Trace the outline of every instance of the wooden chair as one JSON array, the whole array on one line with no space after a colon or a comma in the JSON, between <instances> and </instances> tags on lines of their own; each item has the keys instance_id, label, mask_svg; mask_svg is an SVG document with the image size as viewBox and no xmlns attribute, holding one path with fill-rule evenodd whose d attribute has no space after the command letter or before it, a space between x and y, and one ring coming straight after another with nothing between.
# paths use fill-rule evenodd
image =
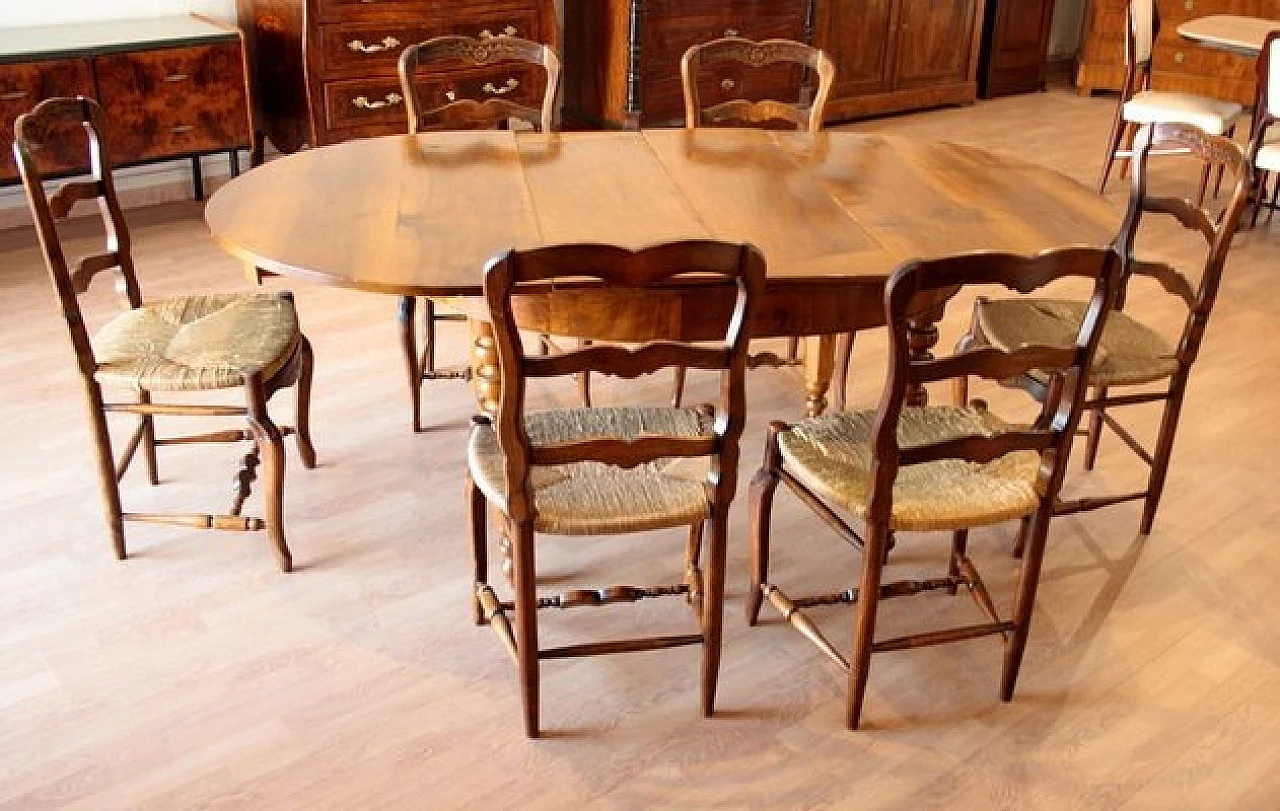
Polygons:
<instances>
[{"instance_id":1,"label":"wooden chair","mask_svg":"<svg viewBox=\"0 0 1280 811\"><path fill-rule=\"evenodd\" d=\"M735 37L729 37L694 45L684 53L681 63L686 128L747 124L757 126L781 122L799 131L815 132L822 129L826 102L834 85L835 67L831 59L820 49L795 41L780 39L756 41ZM766 99L734 98L704 108L698 82L703 67L714 67L729 64L760 68L772 65L783 65L802 68L807 73L800 80L800 98L795 102ZM748 357L748 368L793 366L799 364L798 339L790 338L783 357L771 352L754 353ZM837 369L846 369L852 350L852 335L844 335L838 345ZM672 403L678 407L682 399L685 382L684 371L676 369ZM844 408L844 372L834 384L835 407L839 410ZM722 88L737 87L733 79L723 78ZM817 76L816 88L811 87L809 73Z\"/></svg>"},{"instance_id":2,"label":"wooden chair","mask_svg":"<svg viewBox=\"0 0 1280 811\"><path fill-rule=\"evenodd\" d=\"M735 493L738 450L745 409L746 328L763 287L765 260L752 246L692 241L660 245L635 252L602 245L573 245L507 253L490 261L483 284L493 323L503 384L495 423L477 416L469 445L469 512L474 554L476 623L490 623L519 667L526 734L539 735L539 671L541 660L702 644L701 710L708 717L713 710L720 652L728 509ZM619 586L540 597L535 590L535 534L608 535L682 526L690 527L683 583L646 588ZM720 371L723 383L718 404L693 408L626 406L527 411L525 399L527 380L593 371L628 379L677 365ZM538 646L537 609L602 605L668 595L685 595L700 620L699 633L594 642L545 649ZM598 344L549 356L525 355L516 323L541 324L557 335L588 332L610 340L610 325L627 325L617 339L644 342L639 348ZM515 601L500 601L488 581L486 515L489 504L500 512L506 552L513 555ZM703 523L710 526L709 570L704 584L699 564ZM586 288L564 280L598 279L604 285ZM716 341L715 346L695 345L688 341ZM514 610L514 633L506 614Z\"/></svg>"},{"instance_id":3,"label":"wooden chair","mask_svg":"<svg viewBox=\"0 0 1280 811\"><path fill-rule=\"evenodd\" d=\"M1085 470L1093 469L1104 426L1110 427L1151 469L1144 489L1130 493L1057 502L1056 514L1067 514L1139 499L1145 502L1139 531L1149 534L1164 486L1185 391L1215 301L1229 249L1249 193L1252 172L1241 148L1227 137L1207 135L1187 126L1161 135L1161 148L1180 148L1191 155L1226 167L1234 176L1234 187L1225 208L1217 217L1187 200L1149 195L1147 188L1147 160L1153 138L1150 125L1138 133L1130 203L1118 248L1125 254L1125 274L1115 303L1119 311L1110 316L1089 381L1092 392L1083 405L1090 415L1084 459ZM978 299L968 334L961 338L960 347L998 347L1006 350L1026 342L1062 343L1071 334L1085 309L1082 302L1054 299L1019 301ZM1171 265L1135 259L1133 233L1147 214L1166 215L1206 240L1207 253L1198 285ZM1180 335L1174 342L1125 311L1128 284L1134 275L1148 277L1186 306L1187 312ZM1147 450L1109 411L1116 407L1160 402L1164 408L1154 450ZM1012 381L1040 396L1045 396L1044 379L1034 373ZM965 380L955 386L958 403L968 396Z\"/></svg>"},{"instance_id":4,"label":"wooden chair","mask_svg":"<svg viewBox=\"0 0 1280 811\"><path fill-rule=\"evenodd\" d=\"M770 427L763 464L751 485L752 578L746 605L748 623L755 626L762 602L767 599L789 622L849 673L846 721L851 730L859 725L871 654L999 634L1005 639L1001 697L1010 701L1026 643L1048 526L1084 395L1083 376L1095 351L1120 267L1120 255L1110 248L1060 248L1030 258L998 253L977 253L904 264L889 279L885 305L890 339L889 374L878 409L841 413ZM963 286L994 283L1025 294L1067 275L1095 280L1093 295L1073 346L1063 348L1028 345L1009 352L988 348L937 359L911 360L907 317ZM790 597L768 579L772 500L781 480L847 541L862 551L861 586L830 595ZM1050 393L1033 425L1023 426L1003 422L978 402L970 406L905 406L909 387L970 373L994 380L1032 369L1051 370ZM952 595L961 584L969 590L987 621L888 639L874 638L879 600L946 588ZM1001 619L966 550L969 529L1020 518L1027 547L1011 619ZM887 552L898 531L951 531L952 541L945 577L883 583ZM855 604L852 656L846 659L803 612L812 606ZM845 509L866 524L859 536L836 511Z\"/></svg>"},{"instance_id":5,"label":"wooden chair","mask_svg":"<svg viewBox=\"0 0 1280 811\"><path fill-rule=\"evenodd\" d=\"M1152 61L1154 45L1160 29L1159 11L1154 0L1130 0L1127 9L1125 52L1126 73L1111 130L1099 186L1099 193L1104 193L1115 158L1125 159L1125 169L1133 154L1132 145L1135 132L1140 125L1191 124L1213 135L1231 135L1234 131L1234 122L1243 110L1239 104L1178 91L1152 90ZM1211 165L1206 163L1203 169L1197 199L1202 203L1207 189Z\"/></svg>"},{"instance_id":6,"label":"wooden chair","mask_svg":"<svg viewBox=\"0 0 1280 811\"><path fill-rule=\"evenodd\" d=\"M1256 225L1259 210L1265 200L1266 184L1271 174L1280 172L1280 141L1269 133L1269 129L1280 114L1280 31L1272 31L1267 36L1255 64L1257 80L1257 102L1254 112L1250 142L1247 153L1256 173L1251 225ZM1274 187L1270 204L1271 210L1275 209L1280 191L1280 181Z\"/></svg>"},{"instance_id":7,"label":"wooden chair","mask_svg":"<svg viewBox=\"0 0 1280 811\"><path fill-rule=\"evenodd\" d=\"M85 393L95 446L98 478L116 558L126 558L124 521L241 531L266 529L281 569L289 572L293 564L283 529L284 436L296 432L299 453L306 468L316 466L308 425L313 352L299 328L291 294L202 294L144 304L135 272L128 230L116 196L107 144L99 138L105 124L98 103L86 98L52 98L18 119L15 125L15 153L45 258L70 336ZM231 507L225 514L165 514L124 512L118 483L141 448L151 485L158 484L156 447L247 440L255 443L243 458ZM87 135L91 179L68 181L46 197L39 164L46 143L80 125ZM106 231L106 251L69 264L56 225L78 201L97 200ZM78 301L97 274L113 269L127 310L103 325L91 339ZM157 439L156 416L245 417L249 428ZM245 406L154 402L157 393L214 391L242 387ZM276 426L267 412L267 401L277 390L296 385L296 429ZM108 429L107 414L136 414L138 423L117 463ZM266 520L241 515L259 464L264 468ZM105 400L104 387L125 390L135 395L129 400Z\"/></svg>"},{"instance_id":8,"label":"wooden chair","mask_svg":"<svg viewBox=\"0 0 1280 811\"><path fill-rule=\"evenodd\" d=\"M480 129L507 126L511 118L522 121L545 133L554 129L555 111L562 66L554 49L542 44L507 36L479 39L463 36L441 36L406 48L399 59L399 74L411 134L440 129ZM470 379L469 367L441 369L436 364L436 331L438 322L466 320L461 313L440 313L431 299L423 298L424 321L422 354L417 353L416 322L417 298L405 295L399 299L398 317L410 391L414 432L421 431L421 384L428 379ZM529 93L521 85L485 83L478 88L483 98L459 98L457 89L442 90L437 86L414 82L420 65L436 66L440 63L472 67L511 62L540 66L545 72L545 84L538 108L520 103ZM588 398L585 376L579 383ZM442 98L429 98L428 93L442 93Z\"/></svg>"}]
</instances>

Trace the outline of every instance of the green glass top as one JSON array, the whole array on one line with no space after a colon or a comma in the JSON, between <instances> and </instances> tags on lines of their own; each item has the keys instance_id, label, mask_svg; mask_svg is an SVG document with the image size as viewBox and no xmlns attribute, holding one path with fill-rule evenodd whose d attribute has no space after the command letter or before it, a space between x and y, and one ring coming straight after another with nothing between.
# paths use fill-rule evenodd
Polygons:
<instances>
[{"instance_id":1,"label":"green glass top","mask_svg":"<svg viewBox=\"0 0 1280 811\"><path fill-rule=\"evenodd\" d=\"M117 51L172 47L233 39L238 35L234 28L226 27L193 15L175 15L169 16L99 21L70 24L14 28L0 28L0 63L80 56Z\"/></svg>"}]
</instances>

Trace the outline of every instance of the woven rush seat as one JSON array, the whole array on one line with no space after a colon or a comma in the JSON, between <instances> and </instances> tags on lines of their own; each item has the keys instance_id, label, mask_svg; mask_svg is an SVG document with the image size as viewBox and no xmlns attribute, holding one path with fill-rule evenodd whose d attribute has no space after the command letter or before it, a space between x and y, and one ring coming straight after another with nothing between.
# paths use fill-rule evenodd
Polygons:
<instances>
[{"instance_id":1,"label":"woven rush seat","mask_svg":"<svg viewBox=\"0 0 1280 811\"><path fill-rule=\"evenodd\" d=\"M895 482L890 529L897 531L935 531L987 525L1022 517L1035 510L1040 498L1035 486L1041 456L1031 450L1007 454L984 465L954 458L900 468ZM864 519L870 486L871 439L876 411L869 410L821 416L798 423L778 435L779 448L790 472L807 487ZM903 408L898 427L898 442L905 448L973 435L989 436L1001 433L1010 426L984 409L970 407L938 406Z\"/></svg>"},{"instance_id":2,"label":"woven rush seat","mask_svg":"<svg viewBox=\"0 0 1280 811\"><path fill-rule=\"evenodd\" d=\"M1111 313L1105 325L1090 376L1090 384L1095 386L1138 385L1168 378L1177 371L1178 365L1175 348L1165 337L1121 311ZM1085 302L1051 299L1020 300L1014 299L992 300L979 300L975 316L980 331L991 344L1007 352L1027 344L1069 346L1073 343L1086 309Z\"/></svg>"},{"instance_id":3,"label":"woven rush seat","mask_svg":"<svg viewBox=\"0 0 1280 811\"><path fill-rule=\"evenodd\" d=\"M1160 124L1173 122L1193 125L1212 135L1220 135L1226 132L1243 110L1241 104L1176 91L1146 90L1135 94L1123 104L1123 115L1125 120L1139 124L1152 123Z\"/></svg>"},{"instance_id":4,"label":"woven rush seat","mask_svg":"<svg viewBox=\"0 0 1280 811\"><path fill-rule=\"evenodd\" d=\"M258 370L266 380L287 363L301 336L292 299L278 294L245 293L196 295L155 302L122 313L100 329L92 341L98 364L96 377L102 382L148 391L198 391L242 386L244 372Z\"/></svg>"},{"instance_id":5,"label":"woven rush seat","mask_svg":"<svg viewBox=\"0 0 1280 811\"><path fill-rule=\"evenodd\" d=\"M705 485L708 464L705 458L664 459L627 469L596 462L532 467L530 475L536 517L535 531L557 534L590 535L640 531L686 525L705 519L709 514L709 500ZM696 408L609 407L569 409L526 414L525 427L533 446L547 446L590 439L634 439L645 436L697 437L711 434L712 419ZM473 430L468 447L468 460L472 478L488 499L505 511L507 504L503 457L493 426L479 425Z\"/></svg>"}]
</instances>

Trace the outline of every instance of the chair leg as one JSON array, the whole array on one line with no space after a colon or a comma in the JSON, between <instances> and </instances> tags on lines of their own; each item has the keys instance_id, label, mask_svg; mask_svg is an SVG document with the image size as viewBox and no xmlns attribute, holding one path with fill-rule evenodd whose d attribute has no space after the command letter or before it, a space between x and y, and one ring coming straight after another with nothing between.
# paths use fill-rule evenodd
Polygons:
<instances>
[{"instance_id":1,"label":"chair leg","mask_svg":"<svg viewBox=\"0 0 1280 811\"><path fill-rule=\"evenodd\" d=\"M1140 526L1140 533L1145 536L1150 533L1161 496L1165 484L1185 389L1185 375L1180 379L1175 381L1164 409L1156 445L1152 455L1153 463L1151 468Z\"/></svg>"},{"instance_id":2,"label":"chair leg","mask_svg":"<svg viewBox=\"0 0 1280 811\"><path fill-rule=\"evenodd\" d=\"M1001 690L1002 701L1011 701L1028 637L1030 621L1044 554L1048 527L1052 512L1052 505L1045 503L1030 519L1027 547L1018 583L1013 614L1014 629L1006 645Z\"/></svg>"},{"instance_id":3,"label":"chair leg","mask_svg":"<svg viewBox=\"0 0 1280 811\"><path fill-rule=\"evenodd\" d=\"M1106 187L1113 165L1116 153L1119 147L1127 125L1123 118L1122 106L1117 104L1111 132L1108 138L1108 144L1098 189L1099 194L1105 193Z\"/></svg>"},{"instance_id":4,"label":"chair leg","mask_svg":"<svg viewBox=\"0 0 1280 811\"><path fill-rule=\"evenodd\" d=\"M465 484L468 506L468 521L472 544L474 576L473 581L476 587L488 582L487 531L487 501L482 490L476 485L469 472L465 477ZM477 595L476 588L472 587L472 596L474 621L477 626L486 624L483 608Z\"/></svg>"},{"instance_id":5,"label":"chair leg","mask_svg":"<svg viewBox=\"0 0 1280 811\"><path fill-rule=\"evenodd\" d=\"M265 483L264 502L266 529L281 571L286 573L292 571L292 557L285 538L283 523L283 492L285 461L283 438L278 428L267 413L265 396L260 373L246 375L245 385L249 425L262 460L263 478Z\"/></svg>"},{"instance_id":6,"label":"chair leg","mask_svg":"<svg viewBox=\"0 0 1280 811\"><path fill-rule=\"evenodd\" d=\"M680 408L685 387L686 369L681 366L673 367L673 387L671 404L673 408Z\"/></svg>"},{"instance_id":7,"label":"chair leg","mask_svg":"<svg viewBox=\"0 0 1280 811\"><path fill-rule=\"evenodd\" d=\"M159 484L158 469L158 462L156 450L156 439L154 415L142 415L141 419L143 430L142 447L149 483L154 486ZM146 404L151 402L150 392L141 392L139 398L140 403Z\"/></svg>"},{"instance_id":8,"label":"chair leg","mask_svg":"<svg viewBox=\"0 0 1280 811\"><path fill-rule=\"evenodd\" d=\"M784 423L774 422L769 425L762 466L753 477L750 487L750 527L751 549L750 582L745 601L745 612L748 625L753 626L757 624L763 597L761 588L768 578L768 570L772 504L779 477L782 462L777 440L778 433L786 427Z\"/></svg>"},{"instance_id":9,"label":"chair leg","mask_svg":"<svg viewBox=\"0 0 1280 811\"><path fill-rule=\"evenodd\" d=\"M1018 535L1015 540L1015 544L1011 553L1014 558L1019 559L1023 558L1026 550L1028 535L1031 528L1031 516L1026 516L1021 519Z\"/></svg>"},{"instance_id":10,"label":"chair leg","mask_svg":"<svg viewBox=\"0 0 1280 811\"><path fill-rule=\"evenodd\" d=\"M967 406L969 386L968 375L960 375L952 378L952 391L953 405L960 406ZM976 343L973 331L976 326L970 325L970 331L966 333L957 341L954 352L958 354L973 349Z\"/></svg>"},{"instance_id":11,"label":"chair leg","mask_svg":"<svg viewBox=\"0 0 1280 811\"><path fill-rule=\"evenodd\" d=\"M846 722L848 729L858 729L864 700L873 643L880 586L889 536L888 527L883 524L867 523L862 573L855 613L852 654L850 658L849 681L846 708Z\"/></svg>"},{"instance_id":12,"label":"chair leg","mask_svg":"<svg viewBox=\"0 0 1280 811\"><path fill-rule=\"evenodd\" d=\"M1212 163L1206 160L1202 168L1200 182L1198 187L1196 207L1203 207L1206 196L1213 167Z\"/></svg>"},{"instance_id":13,"label":"chair leg","mask_svg":"<svg viewBox=\"0 0 1280 811\"><path fill-rule=\"evenodd\" d=\"M960 573L960 562L967 552L968 529L961 529L953 532L952 542L948 570L948 575L954 578ZM957 588L954 584L948 587L948 593L953 596L957 593Z\"/></svg>"},{"instance_id":14,"label":"chair leg","mask_svg":"<svg viewBox=\"0 0 1280 811\"><path fill-rule=\"evenodd\" d=\"M1123 140L1121 146L1122 151L1128 152L1130 156L1121 158L1120 179L1126 179L1131 165L1134 140L1138 129L1138 125L1134 123L1128 123L1126 126Z\"/></svg>"},{"instance_id":15,"label":"chair leg","mask_svg":"<svg viewBox=\"0 0 1280 811\"><path fill-rule=\"evenodd\" d=\"M1255 178L1254 191L1250 223L1250 228L1256 227L1259 212L1265 198L1266 185L1270 174L1267 170L1258 170Z\"/></svg>"},{"instance_id":16,"label":"chair leg","mask_svg":"<svg viewBox=\"0 0 1280 811\"><path fill-rule=\"evenodd\" d=\"M115 469L114 457L100 388L95 380L85 379L85 392L94 443L100 490L106 519L115 557L123 561L127 556L120 494Z\"/></svg>"},{"instance_id":17,"label":"chair leg","mask_svg":"<svg viewBox=\"0 0 1280 811\"><path fill-rule=\"evenodd\" d=\"M592 407L590 376L590 372L584 371L577 376L577 380L580 400L583 407ZM578 344L579 349L589 347L592 342L588 339L579 339Z\"/></svg>"},{"instance_id":18,"label":"chair leg","mask_svg":"<svg viewBox=\"0 0 1280 811\"><path fill-rule=\"evenodd\" d=\"M310 431L310 405L314 365L314 359L312 347L306 337L302 336L300 341L298 378L295 384L295 436L298 453L305 468L312 469L316 468L317 459Z\"/></svg>"},{"instance_id":19,"label":"chair leg","mask_svg":"<svg viewBox=\"0 0 1280 811\"><path fill-rule=\"evenodd\" d=\"M701 669L701 712L704 717L713 716L721 654L723 618L724 589L727 547L727 507L718 507L713 510L710 522L709 561L703 605L702 631L703 635L703 653Z\"/></svg>"},{"instance_id":20,"label":"chair leg","mask_svg":"<svg viewBox=\"0 0 1280 811\"><path fill-rule=\"evenodd\" d=\"M840 412L846 410L848 376L855 336L853 332L839 334L836 338L834 375L831 386L833 393L833 406L835 411Z\"/></svg>"},{"instance_id":21,"label":"chair leg","mask_svg":"<svg viewBox=\"0 0 1280 811\"><path fill-rule=\"evenodd\" d=\"M400 296L398 303L397 319L399 324L401 340L411 404L412 426L414 432L421 432L421 383L422 373L417 352L415 329L416 297L411 296Z\"/></svg>"},{"instance_id":22,"label":"chair leg","mask_svg":"<svg viewBox=\"0 0 1280 811\"><path fill-rule=\"evenodd\" d=\"M435 309L435 302L429 298L423 298L423 306L424 314L423 325L424 340L422 353L419 360L419 371L422 376L428 375L436 371L436 353L437 319Z\"/></svg>"},{"instance_id":23,"label":"chair leg","mask_svg":"<svg viewBox=\"0 0 1280 811\"><path fill-rule=\"evenodd\" d=\"M523 523L511 527L514 557L515 583L515 618L517 645L517 654L523 706L525 733L530 738L539 738L539 656L536 612L537 608L535 575L534 534L531 523Z\"/></svg>"},{"instance_id":24,"label":"chair leg","mask_svg":"<svg viewBox=\"0 0 1280 811\"><path fill-rule=\"evenodd\" d=\"M1217 167L1212 199L1217 199L1220 194L1222 181L1225 173L1225 163L1219 163ZM1229 139L1233 139L1235 132L1235 124L1230 125L1224 134Z\"/></svg>"},{"instance_id":25,"label":"chair leg","mask_svg":"<svg viewBox=\"0 0 1280 811\"><path fill-rule=\"evenodd\" d=\"M1101 403L1091 410L1084 457L1083 466L1086 471L1090 471L1094 469L1101 439L1105 424L1104 420L1105 408ZM1104 399L1107 391L1106 387L1096 387L1095 392L1095 399L1100 401Z\"/></svg>"}]
</instances>

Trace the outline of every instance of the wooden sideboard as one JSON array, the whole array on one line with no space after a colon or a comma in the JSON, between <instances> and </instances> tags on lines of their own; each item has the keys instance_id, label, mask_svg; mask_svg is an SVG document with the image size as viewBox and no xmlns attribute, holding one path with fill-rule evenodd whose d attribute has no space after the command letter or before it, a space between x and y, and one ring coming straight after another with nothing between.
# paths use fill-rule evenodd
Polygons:
<instances>
[{"instance_id":1,"label":"wooden sideboard","mask_svg":"<svg viewBox=\"0 0 1280 811\"><path fill-rule=\"evenodd\" d=\"M1224 51L1202 47L1181 38L1177 32L1178 25L1191 19L1216 14L1233 14L1266 18L1280 18L1280 2L1274 0L1157 0L1161 26L1153 51L1153 87L1165 90L1178 90L1251 105L1254 101L1254 65L1251 59ZM1127 0L1090 0L1076 81L1079 92L1088 93L1097 90L1120 90L1125 76L1124 41Z\"/></svg>"},{"instance_id":2,"label":"wooden sideboard","mask_svg":"<svg viewBox=\"0 0 1280 811\"><path fill-rule=\"evenodd\" d=\"M442 35L465 35L480 38L514 36L558 46L557 26L553 0L237 0L239 19L249 41L257 124L279 151L293 152L305 144L320 146L356 138L406 132L407 118L396 69L400 53L408 45ZM473 97L498 94L534 107L540 103L545 79L539 70L502 65L441 71L423 78L423 98L443 103L454 94Z\"/></svg>"},{"instance_id":3,"label":"wooden sideboard","mask_svg":"<svg viewBox=\"0 0 1280 811\"><path fill-rule=\"evenodd\" d=\"M972 102L976 95L976 68L984 0L565 0L566 117L590 124L629 127L674 122L682 117L679 59L693 43L730 35L759 39L779 37L810 42L824 49L837 64L836 84L827 106L827 120L840 120L924 107ZM754 75L748 68L705 77L702 91L709 104L737 97L758 98L799 92L799 74L783 75L781 79Z\"/></svg>"},{"instance_id":4,"label":"wooden sideboard","mask_svg":"<svg viewBox=\"0 0 1280 811\"><path fill-rule=\"evenodd\" d=\"M196 197L204 196L199 155L228 152L233 175L239 172L238 150L253 148L242 36L234 27L193 15L82 24L0 29L0 184L17 182L18 172L12 156L13 125L16 118L47 97L80 95L94 98L103 106L108 129L104 135L114 164L120 166L191 157ZM81 133L69 132L60 145L39 158L48 174L63 174L86 170L84 139Z\"/></svg>"}]
</instances>

